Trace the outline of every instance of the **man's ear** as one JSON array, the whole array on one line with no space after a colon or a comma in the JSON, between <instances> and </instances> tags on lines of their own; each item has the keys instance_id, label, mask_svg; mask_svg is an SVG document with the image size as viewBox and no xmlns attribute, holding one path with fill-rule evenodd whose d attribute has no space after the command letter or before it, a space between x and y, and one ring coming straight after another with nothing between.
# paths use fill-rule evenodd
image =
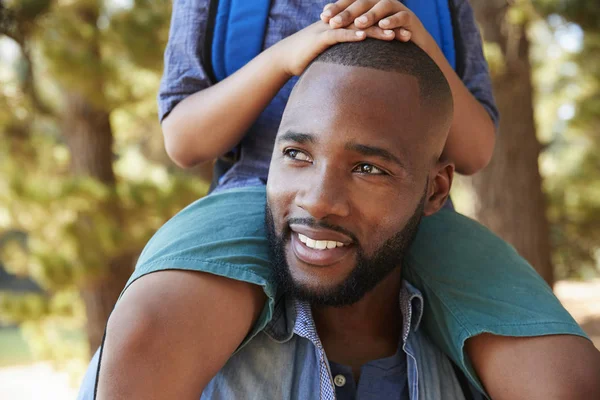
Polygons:
<instances>
[{"instance_id":1,"label":"man's ear","mask_svg":"<svg viewBox=\"0 0 600 400\"><path fill-rule=\"evenodd\" d=\"M430 181L427 197L424 209L424 216L432 215L441 209L448 198L453 181L454 169L455 169L454 164L447 161L440 161L435 165L433 173L436 173Z\"/></svg>"}]
</instances>

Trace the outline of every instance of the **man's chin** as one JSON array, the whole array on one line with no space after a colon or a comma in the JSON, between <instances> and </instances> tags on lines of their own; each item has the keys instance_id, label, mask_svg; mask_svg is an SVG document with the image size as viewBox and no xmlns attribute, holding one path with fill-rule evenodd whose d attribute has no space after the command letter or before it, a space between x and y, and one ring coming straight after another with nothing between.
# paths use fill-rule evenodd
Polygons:
<instances>
[{"instance_id":1,"label":"man's chin","mask_svg":"<svg viewBox=\"0 0 600 400\"><path fill-rule=\"evenodd\" d=\"M319 278L312 276L307 276L303 274L296 274L292 269L289 279L287 293L296 299L305 301L315 306L345 306L350 305L347 299L340 296L340 289L344 283L344 278L337 281L325 281Z\"/></svg>"}]
</instances>

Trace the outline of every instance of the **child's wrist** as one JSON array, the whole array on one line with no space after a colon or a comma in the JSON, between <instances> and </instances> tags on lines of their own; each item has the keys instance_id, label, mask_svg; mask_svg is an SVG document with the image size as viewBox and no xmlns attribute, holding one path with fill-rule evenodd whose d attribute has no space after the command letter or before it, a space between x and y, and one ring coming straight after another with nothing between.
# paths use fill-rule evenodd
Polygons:
<instances>
[{"instance_id":1,"label":"child's wrist","mask_svg":"<svg viewBox=\"0 0 600 400\"><path fill-rule=\"evenodd\" d=\"M282 48L281 43L285 42L285 39L281 41L270 47L264 52L267 57L267 61L276 74L283 77L287 79L292 78L294 75L289 69L286 63L286 59L285 55L280 49Z\"/></svg>"}]
</instances>

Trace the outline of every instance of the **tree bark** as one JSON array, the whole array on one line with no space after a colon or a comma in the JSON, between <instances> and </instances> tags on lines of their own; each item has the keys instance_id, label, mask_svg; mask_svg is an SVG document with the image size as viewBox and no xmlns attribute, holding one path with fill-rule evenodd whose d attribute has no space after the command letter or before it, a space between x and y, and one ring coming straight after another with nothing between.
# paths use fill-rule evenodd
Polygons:
<instances>
[{"instance_id":1,"label":"tree bark","mask_svg":"<svg viewBox=\"0 0 600 400\"><path fill-rule=\"evenodd\" d=\"M86 72L85 65L78 73L88 79L85 89L77 90L77 86L65 89L65 105L62 117L62 130L71 154L71 171L76 176L90 177L107 186L114 194L116 180L113 168L113 134L110 122L110 113L104 94L106 82L102 72L94 68L103 62L100 44L101 37L97 24L100 13L99 3L79 3L75 9L78 20L89 27L92 34L84 38L79 38L80 49L84 52L92 68ZM119 295L132 271L136 254L126 251L109 260L100 273L88 278L80 289L86 310L87 323L86 327L90 350L93 354L101 344L106 324ZM96 211L120 224L120 206L117 196L113 195L109 201Z\"/></svg>"},{"instance_id":2,"label":"tree bark","mask_svg":"<svg viewBox=\"0 0 600 400\"><path fill-rule=\"evenodd\" d=\"M526 34L527 26L526 19L517 23L506 18L510 3L503 0L471 0L476 16L483 29L484 40L498 47L503 57L502 68L493 68L492 78L496 100L501 116L499 134L493 158L489 166L471 179L476 195L475 215L477 219L514 246L521 255L528 260L543 278L552 286L554 280L549 237L549 226L546 214L546 202L542 189L542 180L539 172L538 159L541 147L537 139L533 108L533 90L529 57L529 42Z\"/></svg>"},{"instance_id":3,"label":"tree bark","mask_svg":"<svg viewBox=\"0 0 600 400\"><path fill-rule=\"evenodd\" d=\"M74 175L92 177L113 190L116 182L112 164L113 160L113 137L108 112L100 107L90 103L87 99L75 92L67 92L65 96L66 100L65 113L63 117L63 130L71 155L71 168ZM88 279L80 290L86 309L87 322L86 326L90 349L94 353L101 343L106 323L119 295L131 273L136 254L124 253L112 259L100 274ZM103 209L97 211L107 213L106 217L119 221L119 205L115 198Z\"/></svg>"}]
</instances>

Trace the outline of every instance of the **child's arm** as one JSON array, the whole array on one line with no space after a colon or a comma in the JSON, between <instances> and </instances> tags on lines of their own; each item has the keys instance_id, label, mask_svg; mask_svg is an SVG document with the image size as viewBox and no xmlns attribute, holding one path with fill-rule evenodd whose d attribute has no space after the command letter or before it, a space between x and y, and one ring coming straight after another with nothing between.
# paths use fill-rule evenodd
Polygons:
<instances>
[{"instance_id":1,"label":"child's arm","mask_svg":"<svg viewBox=\"0 0 600 400\"><path fill-rule=\"evenodd\" d=\"M428 53L441 69L450 85L454 100L454 117L445 148L445 153L455 164L457 172L468 175L477 172L488 164L491 158L495 142L495 126L487 111L467 88L452 67L447 61L443 53L429 33L425 29L419 19L407 8L398 1L382 1L374 0L362 2L351 2L342 0L327 7L322 15L322 19L333 27L342 27L352 23L361 29L375 25L385 29L391 29L395 31L397 40L406 41L411 40Z\"/></svg>"},{"instance_id":2,"label":"child's arm","mask_svg":"<svg viewBox=\"0 0 600 400\"><path fill-rule=\"evenodd\" d=\"M355 29L333 29L328 25L320 21L281 41L257 56L241 69L219 83L193 94L181 101L163 121L162 125L167 153L175 163L183 167L189 167L215 158L225 153L237 145L246 132L277 93L292 76L301 74L304 69L314 58L328 47L336 43L363 40L366 36L390 40L394 37L385 37L381 28L372 27L360 32Z\"/></svg>"}]
</instances>

